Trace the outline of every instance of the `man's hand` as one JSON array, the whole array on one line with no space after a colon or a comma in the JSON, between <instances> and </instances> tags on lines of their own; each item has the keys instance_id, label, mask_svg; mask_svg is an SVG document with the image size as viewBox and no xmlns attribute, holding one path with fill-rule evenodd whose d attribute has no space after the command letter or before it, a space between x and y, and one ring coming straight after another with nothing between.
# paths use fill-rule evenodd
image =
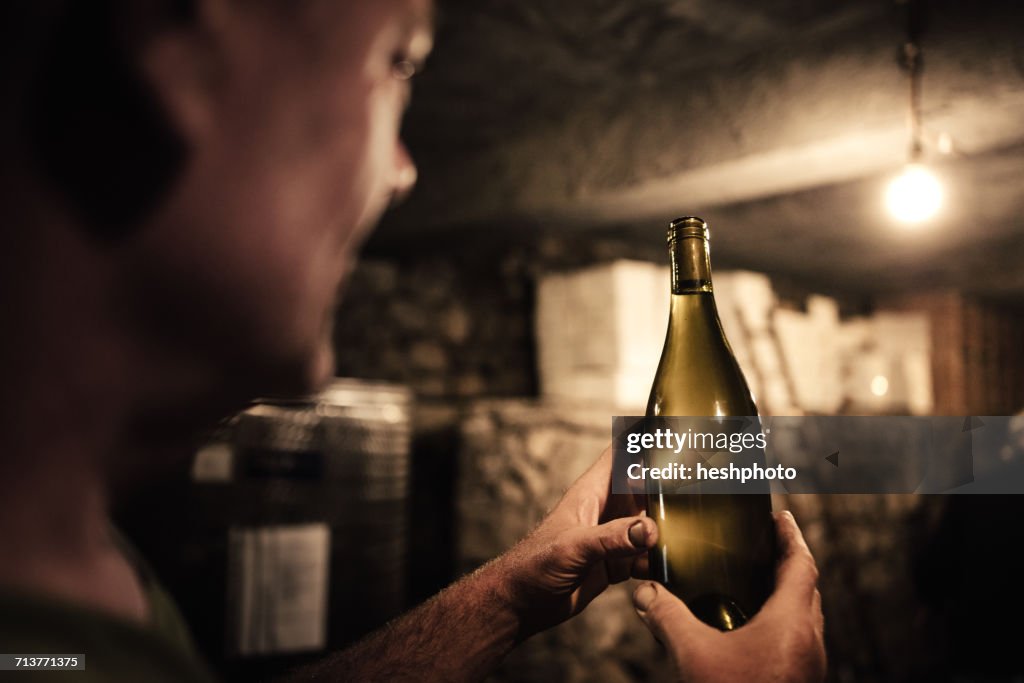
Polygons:
<instances>
[{"instance_id":1,"label":"man's hand","mask_svg":"<svg viewBox=\"0 0 1024 683\"><path fill-rule=\"evenodd\" d=\"M657 542L657 526L644 515L642 502L630 494L611 494L612 452L610 446L588 471L571 486L557 505L531 534L483 570L497 573L495 586L519 619L519 640L559 623L578 613L609 585L623 581L633 576L647 576L647 550Z\"/></svg>"},{"instance_id":2,"label":"man's hand","mask_svg":"<svg viewBox=\"0 0 1024 683\"><path fill-rule=\"evenodd\" d=\"M293 672L291 680L404 681L458 683L483 680L515 645L531 635L575 615L609 585L646 571L646 552L657 540L656 525L641 514L643 500L631 495L611 495L612 453L610 447L570 489L534 532L508 552L452 585L430 600L344 651Z\"/></svg>"},{"instance_id":3,"label":"man's hand","mask_svg":"<svg viewBox=\"0 0 1024 683\"><path fill-rule=\"evenodd\" d=\"M668 650L674 660L681 681L696 683L770 682L775 683L818 683L825 678L826 658L823 643L823 620L820 595L816 587L817 573L813 559L791 514L785 512L775 514L781 556L777 569L776 590L756 616L746 625L736 631L723 633L699 621L684 604L662 586L649 582L638 587L634 594L634 603L641 618Z\"/></svg>"}]
</instances>

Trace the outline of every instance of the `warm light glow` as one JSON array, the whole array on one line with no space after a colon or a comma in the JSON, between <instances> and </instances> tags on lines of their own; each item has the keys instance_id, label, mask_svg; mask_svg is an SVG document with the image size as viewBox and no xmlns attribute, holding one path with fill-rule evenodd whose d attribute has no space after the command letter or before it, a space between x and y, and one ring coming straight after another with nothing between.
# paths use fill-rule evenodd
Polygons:
<instances>
[{"instance_id":1,"label":"warm light glow","mask_svg":"<svg viewBox=\"0 0 1024 683\"><path fill-rule=\"evenodd\" d=\"M887 393L889 387L889 383L886 377L882 375L876 375L871 381L871 391L875 396L882 397Z\"/></svg>"},{"instance_id":2,"label":"warm light glow","mask_svg":"<svg viewBox=\"0 0 1024 683\"><path fill-rule=\"evenodd\" d=\"M919 164L909 164L901 175L891 181L886 192L886 203L889 210L897 220L908 223L918 223L932 217L941 206L943 197L942 186L932 173Z\"/></svg>"}]
</instances>

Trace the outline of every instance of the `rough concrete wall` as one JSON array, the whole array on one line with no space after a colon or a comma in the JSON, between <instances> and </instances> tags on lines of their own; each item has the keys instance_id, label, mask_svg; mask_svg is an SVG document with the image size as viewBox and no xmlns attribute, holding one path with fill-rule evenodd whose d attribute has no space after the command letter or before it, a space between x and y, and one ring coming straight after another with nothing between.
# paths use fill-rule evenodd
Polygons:
<instances>
[{"instance_id":1,"label":"rough concrete wall","mask_svg":"<svg viewBox=\"0 0 1024 683\"><path fill-rule=\"evenodd\" d=\"M550 211L566 218L650 219L672 209L683 197L704 207L864 177L899 165L905 159L907 84L895 58L904 37L904 16L897 3L831 2L766 3L657 0L510 3L494 1L446 2L436 51L418 89L407 127L412 146L432 171L405 216L418 225L425 219L442 224L490 220L516 210L534 216ZM958 149L973 154L1019 143L1021 60L1016 26L1021 16L1017 3L933 2L924 39L926 74L923 104L928 130L950 132ZM731 163L721 182L701 183L701 172Z\"/></svg>"},{"instance_id":2,"label":"rough concrete wall","mask_svg":"<svg viewBox=\"0 0 1024 683\"><path fill-rule=\"evenodd\" d=\"M532 395L535 391L532 351L532 290L514 255L480 262L467 253L452 260L440 254L411 263L406 261L364 261L356 268L338 314L335 335L339 375L390 380L410 385L420 399L437 399L492 395Z\"/></svg>"},{"instance_id":3,"label":"rough concrete wall","mask_svg":"<svg viewBox=\"0 0 1024 683\"><path fill-rule=\"evenodd\" d=\"M468 411L461 428L462 444L459 456L460 477L457 491L459 540L458 567L466 572L504 551L532 530L563 492L595 459L608 444L609 412L590 408L568 408L521 400L475 402ZM535 636L516 650L491 679L496 683L524 683L538 681L564 681L568 683L624 683L628 681L671 681L670 667L662 651L633 612L631 601L632 582L611 587L578 617L550 631Z\"/></svg>"}]
</instances>

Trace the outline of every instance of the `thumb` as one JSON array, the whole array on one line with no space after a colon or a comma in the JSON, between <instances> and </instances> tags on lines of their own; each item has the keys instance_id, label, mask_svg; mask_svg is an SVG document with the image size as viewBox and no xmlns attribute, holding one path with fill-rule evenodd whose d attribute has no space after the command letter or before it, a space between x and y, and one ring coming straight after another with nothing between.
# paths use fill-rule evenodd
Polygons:
<instances>
[{"instance_id":1,"label":"thumb","mask_svg":"<svg viewBox=\"0 0 1024 683\"><path fill-rule=\"evenodd\" d=\"M570 531L566 540L571 549L571 554L588 566L608 559L634 556L652 547L657 542L657 527L652 519L640 516L617 519L597 526L589 527L578 527Z\"/></svg>"},{"instance_id":2,"label":"thumb","mask_svg":"<svg viewBox=\"0 0 1024 683\"><path fill-rule=\"evenodd\" d=\"M791 513L786 511L779 513L774 513L779 547L779 560L776 572L776 587L766 606L772 609L784 606L790 608L801 610L811 605L815 595L818 573L814 560Z\"/></svg>"},{"instance_id":3,"label":"thumb","mask_svg":"<svg viewBox=\"0 0 1024 683\"><path fill-rule=\"evenodd\" d=\"M679 653L703 636L714 630L696 618L686 605L663 586L655 582L644 582L634 591L633 600L635 609L642 620L656 638L671 651Z\"/></svg>"}]
</instances>

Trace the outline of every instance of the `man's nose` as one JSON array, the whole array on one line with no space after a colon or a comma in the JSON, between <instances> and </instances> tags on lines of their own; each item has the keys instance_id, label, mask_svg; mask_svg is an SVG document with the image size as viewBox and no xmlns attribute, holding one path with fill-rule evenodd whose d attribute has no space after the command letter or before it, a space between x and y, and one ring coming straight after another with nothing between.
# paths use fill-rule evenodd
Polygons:
<instances>
[{"instance_id":1,"label":"man's nose","mask_svg":"<svg viewBox=\"0 0 1024 683\"><path fill-rule=\"evenodd\" d=\"M396 147L395 168L395 177L393 194L394 196L393 202L397 203L405 199L415 184L418 176L418 172L415 164L405 144L400 142Z\"/></svg>"}]
</instances>

